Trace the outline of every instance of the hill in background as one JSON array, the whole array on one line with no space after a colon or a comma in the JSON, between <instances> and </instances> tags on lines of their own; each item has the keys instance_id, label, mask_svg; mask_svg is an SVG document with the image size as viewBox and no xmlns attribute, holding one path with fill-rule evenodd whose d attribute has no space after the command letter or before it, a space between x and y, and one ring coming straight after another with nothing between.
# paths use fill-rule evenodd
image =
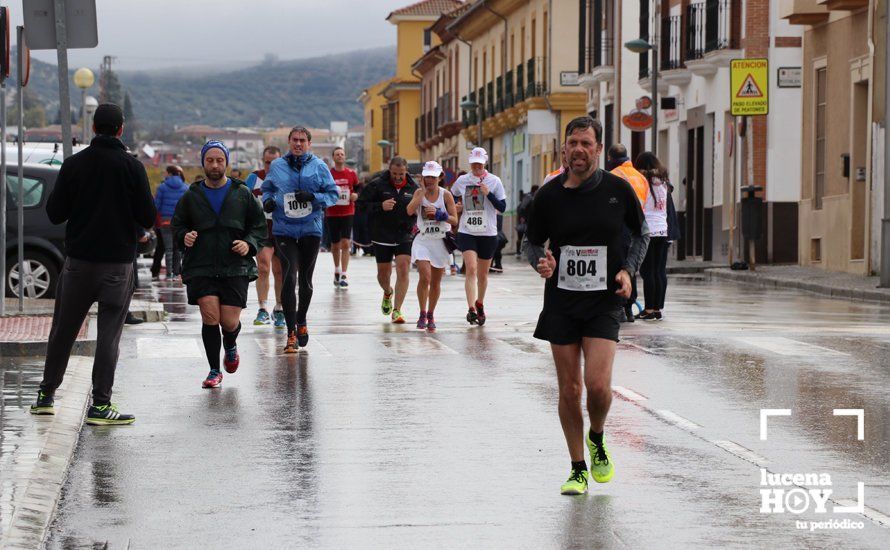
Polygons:
<instances>
[{"instance_id":1,"label":"hill in background","mask_svg":"<svg viewBox=\"0 0 890 550\"><path fill-rule=\"evenodd\" d=\"M395 48L387 47L314 58L285 61L269 61L246 68L192 76L186 70L176 69L169 77L158 71L147 72L121 71L117 73L123 88L130 93L136 117L143 128L193 124L205 124L217 126L259 126L268 127L297 124L326 128L331 120L345 120L354 125L363 123L362 104L356 100L363 89L395 73ZM55 65L32 60L30 89L46 107L48 118L53 121L58 111L58 91L57 70ZM80 109L80 91L71 83L72 108ZM15 81L13 76L7 83L13 98ZM98 96L98 84L89 90L90 95Z\"/></svg>"}]
</instances>

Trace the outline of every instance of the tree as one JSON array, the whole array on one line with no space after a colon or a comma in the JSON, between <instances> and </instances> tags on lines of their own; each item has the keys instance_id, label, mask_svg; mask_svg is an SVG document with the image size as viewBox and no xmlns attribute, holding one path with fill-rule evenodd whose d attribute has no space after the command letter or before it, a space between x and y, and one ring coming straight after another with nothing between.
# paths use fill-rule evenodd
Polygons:
<instances>
[{"instance_id":1,"label":"tree","mask_svg":"<svg viewBox=\"0 0 890 550\"><path fill-rule=\"evenodd\" d=\"M120 106L123 100L121 84L115 72L111 69L107 69L102 71L100 78L100 92L99 103L113 103Z\"/></svg>"},{"instance_id":2,"label":"tree","mask_svg":"<svg viewBox=\"0 0 890 550\"><path fill-rule=\"evenodd\" d=\"M34 91L26 87L23 94L22 99L24 107L24 114L23 121L25 127L33 128L46 126L46 113L45 108ZM11 107L7 113L7 124L14 126L18 126L18 100L16 91L16 97Z\"/></svg>"},{"instance_id":3,"label":"tree","mask_svg":"<svg viewBox=\"0 0 890 550\"><path fill-rule=\"evenodd\" d=\"M136 144L135 140L137 125L133 109L131 97L128 91L124 94L123 109L125 123L121 141L131 149L135 149Z\"/></svg>"}]
</instances>

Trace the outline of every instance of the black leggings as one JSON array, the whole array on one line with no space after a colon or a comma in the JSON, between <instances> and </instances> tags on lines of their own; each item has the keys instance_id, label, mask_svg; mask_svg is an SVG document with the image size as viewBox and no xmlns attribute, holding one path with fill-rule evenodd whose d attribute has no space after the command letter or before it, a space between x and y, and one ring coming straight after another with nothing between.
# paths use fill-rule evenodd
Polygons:
<instances>
[{"instance_id":1,"label":"black leggings","mask_svg":"<svg viewBox=\"0 0 890 550\"><path fill-rule=\"evenodd\" d=\"M313 293L312 280L321 239L316 236L304 236L297 240L289 237L275 236L275 249L282 266L282 272L284 276L281 300L287 326L289 332L296 331L296 324L305 324L308 310ZM299 308L297 304L297 286L299 282Z\"/></svg>"},{"instance_id":2,"label":"black leggings","mask_svg":"<svg viewBox=\"0 0 890 550\"><path fill-rule=\"evenodd\" d=\"M666 293L667 281L666 267L667 256L670 243L666 237L651 237L648 249L640 270L644 283L645 310L663 310Z\"/></svg>"}]
</instances>

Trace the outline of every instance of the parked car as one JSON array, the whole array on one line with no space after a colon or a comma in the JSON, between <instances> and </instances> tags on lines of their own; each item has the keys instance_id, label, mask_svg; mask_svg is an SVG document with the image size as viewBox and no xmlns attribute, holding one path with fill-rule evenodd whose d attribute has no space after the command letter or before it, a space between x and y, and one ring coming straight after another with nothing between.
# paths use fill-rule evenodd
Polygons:
<instances>
[{"instance_id":1,"label":"parked car","mask_svg":"<svg viewBox=\"0 0 890 550\"><path fill-rule=\"evenodd\" d=\"M50 222L45 209L46 201L54 188L59 169L57 165L39 163L24 165L24 273L26 298L54 298L59 275L64 259L65 224L55 225ZM18 201L18 178L17 165L8 165L7 170L7 198L6 293L7 297L17 297L19 280L17 215ZM150 241L139 245L138 254L150 257L154 254L156 239L152 229Z\"/></svg>"},{"instance_id":2,"label":"parked car","mask_svg":"<svg viewBox=\"0 0 890 550\"><path fill-rule=\"evenodd\" d=\"M43 164L24 164L24 266L23 273L26 298L53 298L64 256L65 225L52 225L45 211L46 200L54 187L59 170L58 166ZM7 189L7 215L6 272L6 296L16 296L19 283L17 212L18 206L18 165L7 165L6 183Z\"/></svg>"}]
</instances>

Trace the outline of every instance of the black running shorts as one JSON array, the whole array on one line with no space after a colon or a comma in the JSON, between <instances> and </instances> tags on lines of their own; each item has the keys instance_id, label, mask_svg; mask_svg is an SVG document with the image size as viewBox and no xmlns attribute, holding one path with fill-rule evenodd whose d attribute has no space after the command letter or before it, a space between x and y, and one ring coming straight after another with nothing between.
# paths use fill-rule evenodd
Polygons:
<instances>
[{"instance_id":1,"label":"black running shorts","mask_svg":"<svg viewBox=\"0 0 890 550\"><path fill-rule=\"evenodd\" d=\"M331 242L336 243L343 239L351 239L354 216L351 215L347 216L339 216L327 217L325 221L326 221Z\"/></svg>"},{"instance_id":2,"label":"black running shorts","mask_svg":"<svg viewBox=\"0 0 890 550\"><path fill-rule=\"evenodd\" d=\"M373 248L376 259L376 263L381 264L391 263L395 256L406 255L410 256L412 252L412 243L408 242L392 246L373 243Z\"/></svg>"},{"instance_id":3,"label":"black running shorts","mask_svg":"<svg viewBox=\"0 0 890 550\"><path fill-rule=\"evenodd\" d=\"M464 233L458 233L456 237L457 248L462 252L471 251L475 251L479 259L484 260L491 260L495 254L498 244L498 236L476 236Z\"/></svg>"},{"instance_id":4,"label":"black running shorts","mask_svg":"<svg viewBox=\"0 0 890 550\"><path fill-rule=\"evenodd\" d=\"M582 318L576 318L562 313L542 311L534 334L535 338L548 341L552 344L559 345L566 345L580 343L583 338L599 338L618 342L620 319L624 314L621 308L605 312L593 312L589 315Z\"/></svg>"},{"instance_id":5,"label":"black running shorts","mask_svg":"<svg viewBox=\"0 0 890 550\"><path fill-rule=\"evenodd\" d=\"M208 296L215 296L219 297L221 305L246 308L247 303L249 280L248 276L236 276L234 277L194 277L185 281L188 303L192 305L198 305L198 299Z\"/></svg>"}]
</instances>

